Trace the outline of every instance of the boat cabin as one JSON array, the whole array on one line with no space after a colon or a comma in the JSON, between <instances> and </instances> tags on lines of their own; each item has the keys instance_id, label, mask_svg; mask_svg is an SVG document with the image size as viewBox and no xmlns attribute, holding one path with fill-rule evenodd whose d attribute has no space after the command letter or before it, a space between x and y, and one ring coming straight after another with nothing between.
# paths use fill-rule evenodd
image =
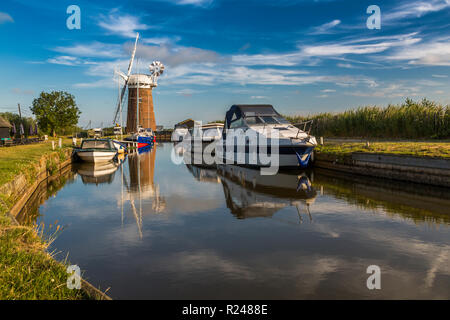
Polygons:
<instances>
[{"instance_id":1,"label":"boat cabin","mask_svg":"<svg viewBox=\"0 0 450 320\"><path fill-rule=\"evenodd\" d=\"M87 140L83 140L80 148L84 150L85 149L96 149L111 150L115 149L111 140L109 139L85 139Z\"/></svg>"},{"instance_id":2,"label":"boat cabin","mask_svg":"<svg viewBox=\"0 0 450 320\"><path fill-rule=\"evenodd\" d=\"M190 135L195 139L200 139L203 141L210 141L217 140L221 138L224 125L225 124L219 123L207 123L209 124L201 125L203 126L197 125L190 129L189 130Z\"/></svg>"},{"instance_id":3,"label":"boat cabin","mask_svg":"<svg viewBox=\"0 0 450 320\"><path fill-rule=\"evenodd\" d=\"M122 135L122 127L120 126L115 126L113 130L114 130L114 135Z\"/></svg>"},{"instance_id":4,"label":"boat cabin","mask_svg":"<svg viewBox=\"0 0 450 320\"><path fill-rule=\"evenodd\" d=\"M225 123L225 129L229 129L244 128L252 126L265 125L289 125L290 123L285 119L274 109L272 105L233 105L226 114Z\"/></svg>"},{"instance_id":5,"label":"boat cabin","mask_svg":"<svg viewBox=\"0 0 450 320\"><path fill-rule=\"evenodd\" d=\"M95 128L93 129L94 133L94 137L101 137L103 136L103 132L102 128Z\"/></svg>"}]
</instances>

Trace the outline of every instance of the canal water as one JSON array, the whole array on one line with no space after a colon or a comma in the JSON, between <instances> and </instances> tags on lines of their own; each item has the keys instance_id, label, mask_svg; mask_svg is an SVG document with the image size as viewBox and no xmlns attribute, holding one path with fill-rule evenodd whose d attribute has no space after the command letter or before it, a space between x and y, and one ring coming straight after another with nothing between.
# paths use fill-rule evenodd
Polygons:
<instances>
[{"instance_id":1,"label":"canal water","mask_svg":"<svg viewBox=\"0 0 450 320\"><path fill-rule=\"evenodd\" d=\"M56 258L78 265L86 279L116 299L373 299L450 298L450 196L448 190L404 183L344 175L317 169L308 172L280 173L275 176L260 176L258 171L233 166L214 168L172 163L172 144L159 144L154 150L128 156L118 164L96 165L80 164L63 172L60 178L49 182L38 191L19 216L23 223L39 223L50 236L60 226L50 250L56 252ZM377 265L380 270L381 288L369 290L367 286L367 267Z\"/></svg>"}]
</instances>

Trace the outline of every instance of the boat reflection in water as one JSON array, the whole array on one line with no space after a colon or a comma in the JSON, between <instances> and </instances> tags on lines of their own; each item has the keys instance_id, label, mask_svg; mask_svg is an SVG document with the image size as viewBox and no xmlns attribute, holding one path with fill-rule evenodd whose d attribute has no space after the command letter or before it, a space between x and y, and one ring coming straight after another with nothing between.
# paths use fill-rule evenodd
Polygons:
<instances>
[{"instance_id":1,"label":"boat reflection in water","mask_svg":"<svg viewBox=\"0 0 450 320\"><path fill-rule=\"evenodd\" d=\"M302 212L306 213L311 221L310 205L315 201L317 194L313 187L307 172L285 173L280 172L275 175L261 175L260 169L254 169L232 165L210 165L202 163L197 165L185 164L188 170L199 182L218 183L222 183L227 206L233 215L240 219L259 217L271 217L280 210L287 207L295 207L297 212L300 224L303 221ZM184 152L184 158L189 157L193 160L194 155Z\"/></svg>"},{"instance_id":2,"label":"boat reflection in water","mask_svg":"<svg viewBox=\"0 0 450 320\"><path fill-rule=\"evenodd\" d=\"M218 172L221 177L223 187L227 206L233 214L239 219L259 217L271 217L280 210L287 207L295 207L301 224L303 220L301 213L306 213L311 221L310 205L314 203L317 195L306 172L294 174L290 173L279 173L275 175L261 175L260 170L231 165L218 167Z\"/></svg>"},{"instance_id":3,"label":"boat reflection in water","mask_svg":"<svg viewBox=\"0 0 450 320\"><path fill-rule=\"evenodd\" d=\"M99 184L106 183L110 184L113 182L115 173L119 167L119 163L115 162L102 162L98 163L90 162L83 162L78 164L75 168L76 172L80 175L83 183L86 184Z\"/></svg>"}]
</instances>

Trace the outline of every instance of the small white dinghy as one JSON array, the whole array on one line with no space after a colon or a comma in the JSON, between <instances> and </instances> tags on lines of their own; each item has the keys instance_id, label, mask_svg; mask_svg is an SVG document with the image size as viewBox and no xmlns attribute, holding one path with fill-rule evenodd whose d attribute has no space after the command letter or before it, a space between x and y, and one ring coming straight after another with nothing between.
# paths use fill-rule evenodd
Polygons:
<instances>
[{"instance_id":1,"label":"small white dinghy","mask_svg":"<svg viewBox=\"0 0 450 320\"><path fill-rule=\"evenodd\" d=\"M82 143L80 148L76 149L76 153L79 158L83 161L88 162L104 162L111 161L115 157L117 153L117 149L115 148L113 143L111 139L85 139Z\"/></svg>"}]
</instances>

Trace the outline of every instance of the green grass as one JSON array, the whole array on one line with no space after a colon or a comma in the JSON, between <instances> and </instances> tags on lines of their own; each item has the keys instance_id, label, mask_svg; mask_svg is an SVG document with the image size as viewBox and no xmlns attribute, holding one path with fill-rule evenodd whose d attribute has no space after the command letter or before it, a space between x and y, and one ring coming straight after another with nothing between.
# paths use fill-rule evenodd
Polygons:
<instances>
[{"instance_id":1,"label":"green grass","mask_svg":"<svg viewBox=\"0 0 450 320\"><path fill-rule=\"evenodd\" d=\"M407 155L426 157L435 157L450 158L450 142L370 142L369 147L366 146L366 143L360 142L344 142L328 143L326 140L324 145L320 145L316 148L317 152L339 155L348 155L354 152L384 153L388 154Z\"/></svg>"},{"instance_id":2,"label":"green grass","mask_svg":"<svg viewBox=\"0 0 450 320\"><path fill-rule=\"evenodd\" d=\"M0 300L9 299L82 299L89 298L82 290L69 290L66 285L67 278L66 265L55 260L47 251L52 239L44 239L43 232L38 232L36 226L18 226L13 224L11 220L6 214L17 200L0 193ZM46 162L47 170L52 171L56 164L56 159L60 161L65 160L66 156L61 150L52 151L51 142L29 145L0 148L0 186L13 180L20 174L25 174L28 183L32 183L36 173L36 166L43 155L55 153L53 159ZM63 140L64 149L70 145L70 140Z\"/></svg>"},{"instance_id":3,"label":"green grass","mask_svg":"<svg viewBox=\"0 0 450 320\"><path fill-rule=\"evenodd\" d=\"M450 105L445 106L435 102L424 99L418 102L407 99L404 103L397 105L390 105L385 108L374 106L367 106L338 113L322 113L305 116L287 116L286 118L293 123L297 123L309 120L314 120L312 127L311 134L318 136L331 137L363 137L391 139L446 139L450 138Z\"/></svg>"},{"instance_id":4,"label":"green grass","mask_svg":"<svg viewBox=\"0 0 450 320\"><path fill-rule=\"evenodd\" d=\"M35 173L33 169L40 159L45 154L49 154L53 152L51 142L45 142L47 143L42 143L27 145L8 147L0 147L0 186L8 182L12 181L15 177L21 173L25 173L31 176ZM71 145L71 139L63 139L63 147L65 148ZM55 141L56 151L58 143L59 142Z\"/></svg>"},{"instance_id":5,"label":"green grass","mask_svg":"<svg viewBox=\"0 0 450 320\"><path fill-rule=\"evenodd\" d=\"M44 242L33 227L16 226L12 225L2 216L0 223L0 300L37 299L61 299L68 300L89 298L82 290L72 290L68 289L66 283L68 276L65 265L54 260L46 250L49 242Z\"/></svg>"}]
</instances>

